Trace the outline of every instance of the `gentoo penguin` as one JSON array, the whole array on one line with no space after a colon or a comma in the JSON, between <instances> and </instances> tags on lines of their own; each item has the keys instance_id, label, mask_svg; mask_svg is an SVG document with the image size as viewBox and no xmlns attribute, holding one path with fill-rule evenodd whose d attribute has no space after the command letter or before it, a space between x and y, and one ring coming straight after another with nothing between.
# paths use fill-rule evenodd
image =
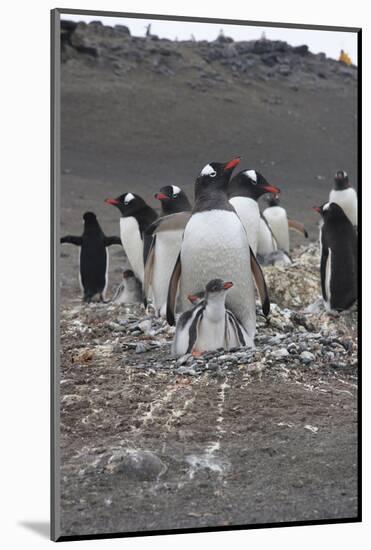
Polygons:
<instances>
[{"instance_id":1,"label":"gentoo penguin","mask_svg":"<svg viewBox=\"0 0 371 550\"><path fill-rule=\"evenodd\" d=\"M169 282L173 268L180 250L184 229L183 227L177 229L171 228L168 230L164 230L153 236L150 249L145 261L144 290L147 299L150 288L152 294L153 304L158 315L166 317L166 304ZM159 193L155 193L155 198L161 201L162 212L162 216L167 216L177 213L191 210L191 206L185 192L176 186L172 185L161 188ZM162 218L156 221L146 230L146 234L152 235L153 231L156 229Z\"/></svg>"},{"instance_id":2,"label":"gentoo penguin","mask_svg":"<svg viewBox=\"0 0 371 550\"><path fill-rule=\"evenodd\" d=\"M173 185L169 185L161 188L159 192L154 195L155 198L161 202L161 216L165 216L179 212L187 211L191 211L191 205L185 192L177 186Z\"/></svg>"},{"instance_id":3,"label":"gentoo penguin","mask_svg":"<svg viewBox=\"0 0 371 550\"><path fill-rule=\"evenodd\" d=\"M187 353L197 354L222 348L229 350L236 347L246 346L249 338L244 328L233 313L226 308L225 303L227 291L234 286L232 282L225 282L220 279L212 279L206 286L203 299L197 300L195 305L192 309L185 312L178 319L175 336L172 347L172 355L183 355Z\"/></svg>"},{"instance_id":4,"label":"gentoo penguin","mask_svg":"<svg viewBox=\"0 0 371 550\"><path fill-rule=\"evenodd\" d=\"M323 224L320 230L321 259L320 268L322 293L326 309L340 311L349 308L357 298L357 237L355 228L340 206L335 203L327 203L314 209L323 216Z\"/></svg>"},{"instance_id":5,"label":"gentoo penguin","mask_svg":"<svg viewBox=\"0 0 371 550\"><path fill-rule=\"evenodd\" d=\"M80 246L80 263L79 268L80 282L83 292L83 301L89 302L98 294L101 301L103 301L105 292L108 282L108 273L109 257L107 247L116 244L121 246L121 241L119 237L106 237L103 232L97 220L96 215L92 212L87 212L83 214L84 226L84 230L82 236L66 236L61 238L61 243L68 243Z\"/></svg>"},{"instance_id":6,"label":"gentoo penguin","mask_svg":"<svg viewBox=\"0 0 371 550\"><path fill-rule=\"evenodd\" d=\"M255 255L257 251L260 218L260 212L258 204L259 197L266 193L280 193L279 189L270 185L260 173L254 170L243 170L232 178L228 186L228 195L230 203L233 205L245 228L250 246Z\"/></svg>"},{"instance_id":7,"label":"gentoo penguin","mask_svg":"<svg viewBox=\"0 0 371 550\"><path fill-rule=\"evenodd\" d=\"M116 304L134 304L143 302L142 290L142 286L140 281L135 276L132 270L125 270L123 273L123 280L118 287L111 301Z\"/></svg>"},{"instance_id":8,"label":"gentoo penguin","mask_svg":"<svg viewBox=\"0 0 371 550\"><path fill-rule=\"evenodd\" d=\"M144 252L143 237L144 232L150 224L157 219L158 215L140 196L129 192L121 195L115 199L109 198L105 200L106 203L117 207L121 211L120 226L120 233L122 244L135 276L143 283L144 275L144 263L143 256Z\"/></svg>"},{"instance_id":9,"label":"gentoo penguin","mask_svg":"<svg viewBox=\"0 0 371 550\"><path fill-rule=\"evenodd\" d=\"M245 229L233 206L228 201L227 188L231 173L240 160L236 158L226 163L212 162L203 167L195 182L195 204L188 222L185 227L181 249L170 280L167 304L167 319L170 325L174 325L175 302L179 286L179 297L180 311L186 311L189 306L187 295L201 291L211 279L233 280L234 284L226 299L227 306L242 324L247 334L247 345L252 346L256 328L256 313L253 274L263 303L263 311L267 316L270 308L268 295L263 275L255 256L250 249Z\"/></svg>"},{"instance_id":10,"label":"gentoo penguin","mask_svg":"<svg viewBox=\"0 0 371 550\"><path fill-rule=\"evenodd\" d=\"M284 251L288 254L290 249L289 228L299 232L307 238L308 234L303 225L299 222L288 218L286 211L280 204L280 199L278 194L270 194L265 199L268 204L268 207L264 209L263 214L276 240L279 249Z\"/></svg>"},{"instance_id":11,"label":"gentoo penguin","mask_svg":"<svg viewBox=\"0 0 371 550\"><path fill-rule=\"evenodd\" d=\"M357 217L357 211L358 207L357 194L354 188L350 187L348 175L345 171L339 171L335 173L334 182L334 188L330 191L329 198L329 202L338 204L343 210L353 225L358 226Z\"/></svg>"}]
</instances>

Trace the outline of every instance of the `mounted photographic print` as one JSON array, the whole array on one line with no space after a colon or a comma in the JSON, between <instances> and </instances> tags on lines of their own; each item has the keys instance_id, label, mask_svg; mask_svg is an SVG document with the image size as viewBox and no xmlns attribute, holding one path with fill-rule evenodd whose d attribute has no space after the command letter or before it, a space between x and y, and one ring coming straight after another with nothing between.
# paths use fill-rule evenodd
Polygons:
<instances>
[{"instance_id":1,"label":"mounted photographic print","mask_svg":"<svg viewBox=\"0 0 371 550\"><path fill-rule=\"evenodd\" d=\"M57 9L52 16L52 539L59 540L361 521L358 365L358 260L360 172L360 29Z\"/></svg>"}]
</instances>

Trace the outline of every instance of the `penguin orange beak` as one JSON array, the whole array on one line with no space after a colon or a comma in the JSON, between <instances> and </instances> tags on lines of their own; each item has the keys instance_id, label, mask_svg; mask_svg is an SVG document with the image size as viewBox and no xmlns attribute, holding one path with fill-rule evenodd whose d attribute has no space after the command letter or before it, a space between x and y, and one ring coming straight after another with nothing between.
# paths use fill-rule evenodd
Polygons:
<instances>
[{"instance_id":1,"label":"penguin orange beak","mask_svg":"<svg viewBox=\"0 0 371 550\"><path fill-rule=\"evenodd\" d=\"M190 295L187 295L187 299L192 303L195 303L193 302L197 301L198 297L192 294L188 294Z\"/></svg>"},{"instance_id":2,"label":"penguin orange beak","mask_svg":"<svg viewBox=\"0 0 371 550\"><path fill-rule=\"evenodd\" d=\"M165 200L169 198L168 196L163 193L157 193L153 196L158 200Z\"/></svg>"},{"instance_id":3,"label":"penguin orange beak","mask_svg":"<svg viewBox=\"0 0 371 550\"><path fill-rule=\"evenodd\" d=\"M119 203L120 202L116 199L107 198L104 202L108 204L117 206Z\"/></svg>"},{"instance_id":4,"label":"penguin orange beak","mask_svg":"<svg viewBox=\"0 0 371 550\"><path fill-rule=\"evenodd\" d=\"M320 207L316 206L311 207L313 208L313 211L314 209L317 213L321 213L321 211Z\"/></svg>"},{"instance_id":5,"label":"penguin orange beak","mask_svg":"<svg viewBox=\"0 0 371 550\"><path fill-rule=\"evenodd\" d=\"M265 191L268 192L276 194L280 194L280 189L271 185L265 185L264 188Z\"/></svg>"},{"instance_id":6,"label":"penguin orange beak","mask_svg":"<svg viewBox=\"0 0 371 550\"><path fill-rule=\"evenodd\" d=\"M223 170L225 172L231 170L233 170L239 163L241 159L241 157L237 157L226 163Z\"/></svg>"},{"instance_id":7,"label":"penguin orange beak","mask_svg":"<svg viewBox=\"0 0 371 550\"><path fill-rule=\"evenodd\" d=\"M225 289L228 289L232 287L233 287L233 282L229 281L230 282L226 282L223 284L223 288Z\"/></svg>"}]
</instances>

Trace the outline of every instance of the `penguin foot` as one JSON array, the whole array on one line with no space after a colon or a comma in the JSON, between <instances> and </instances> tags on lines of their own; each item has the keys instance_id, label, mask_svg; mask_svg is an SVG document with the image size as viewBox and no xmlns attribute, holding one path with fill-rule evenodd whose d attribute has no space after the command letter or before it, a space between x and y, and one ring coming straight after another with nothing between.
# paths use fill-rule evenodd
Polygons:
<instances>
[{"instance_id":1,"label":"penguin foot","mask_svg":"<svg viewBox=\"0 0 371 550\"><path fill-rule=\"evenodd\" d=\"M194 357L198 357L202 355L203 353L203 352L195 350L193 351L192 351L191 355Z\"/></svg>"}]
</instances>

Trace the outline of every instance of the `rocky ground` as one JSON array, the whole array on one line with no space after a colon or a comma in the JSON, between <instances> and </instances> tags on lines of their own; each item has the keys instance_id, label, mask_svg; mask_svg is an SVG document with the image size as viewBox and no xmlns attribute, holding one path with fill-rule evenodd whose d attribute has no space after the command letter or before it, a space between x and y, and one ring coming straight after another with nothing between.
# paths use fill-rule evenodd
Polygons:
<instances>
[{"instance_id":1,"label":"rocky ground","mask_svg":"<svg viewBox=\"0 0 371 550\"><path fill-rule=\"evenodd\" d=\"M286 268L264 268L273 303L268 322L259 314L255 350L241 349L230 352L220 351L197 358L186 356L177 359L169 356L173 329L141 308L99 304L83 305L76 300L65 301L61 313L61 408L62 534L69 535L165 529L356 517L357 511L357 308L335 317L327 315L319 305L318 251L317 244L295 249L293 266Z\"/></svg>"},{"instance_id":2,"label":"rocky ground","mask_svg":"<svg viewBox=\"0 0 371 550\"><path fill-rule=\"evenodd\" d=\"M172 358L169 353L173 330L140 308L126 308L104 304L81 305L77 275L78 249L63 245L60 261L61 303L61 506L62 534L69 535L352 517L357 515L357 309L330 318L317 303L319 294L318 216L311 208L326 201L335 170L345 169L357 187L357 68L311 53L305 45L296 49L283 41L234 41L222 36L213 42L181 41L132 36L127 27L62 23L61 110L61 234L81 234L83 211L95 211L107 235L119 235L118 213L103 200L130 191L141 194L153 207L159 208L152 195L163 185L174 184L184 188L192 200L195 177L203 165L212 160L225 161L241 153L241 168L255 168L282 191L282 201L290 216L304 222L309 232L309 245L295 249L291 268L264 268L273 305L269 323L259 316L255 350L222 351L199 358ZM125 258L119 246L110 248L108 299L121 279Z\"/></svg>"}]
</instances>

